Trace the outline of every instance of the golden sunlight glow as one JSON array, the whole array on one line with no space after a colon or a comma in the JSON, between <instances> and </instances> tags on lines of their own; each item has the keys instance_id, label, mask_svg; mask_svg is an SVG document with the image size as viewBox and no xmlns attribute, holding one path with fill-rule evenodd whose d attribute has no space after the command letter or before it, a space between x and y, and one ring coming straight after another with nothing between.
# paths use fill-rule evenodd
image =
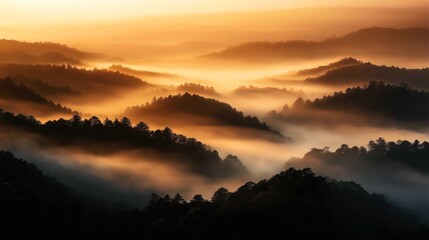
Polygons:
<instances>
[{"instance_id":1,"label":"golden sunlight glow","mask_svg":"<svg viewBox=\"0 0 429 240\"><path fill-rule=\"evenodd\" d=\"M386 6L386 1L373 1L363 0L344 3L344 1L334 0L325 1L323 0L302 0L298 1L268 0L257 0L253 1L243 0L207 0L203 1L197 0L182 0L178 1L168 0L93 0L89 1L85 0L42 0L38 1L30 0L0 0L0 20L2 25L50 23L54 25L61 22L80 22L91 21L96 22L121 19L133 18L151 15L169 15L222 12L253 11L288 8L341 6L350 7ZM410 1L400 0L388 1L388 7L400 7L406 5L408 7L418 6L424 4L426 0L412 0Z\"/></svg>"}]
</instances>

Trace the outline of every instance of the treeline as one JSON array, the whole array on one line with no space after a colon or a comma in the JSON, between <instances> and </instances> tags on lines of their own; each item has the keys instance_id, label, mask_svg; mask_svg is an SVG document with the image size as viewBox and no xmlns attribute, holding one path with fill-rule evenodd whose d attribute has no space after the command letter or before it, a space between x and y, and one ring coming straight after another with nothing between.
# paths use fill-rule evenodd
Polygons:
<instances>
[{"instance_id":1,"label":"treeline","mask_svg":"<svg viewBox=\"0 0 429 240\"><path fill-rule=\"evenodd\" d=\"M199 118L203 118L215 124L248 128L265 131L272 133L279 136L284 140L291 140L285 137L278 132L270 128L267 124L260 122L258 118L254 116L245 116L242 112L238 111L229 104L211 98L207 98L194 94L184 93L186 94L170 95L167 97L154 98L150 104L126 108L125 115L137 117L164 116L175 116L177 119L185 116L181 116L181 114L185 114ZM192 118L186 120L192 123Z\"/></svg>"},{"instance_id":2,"label":"treeline","mask_svg":"<svg viewBox=\"0 0 429 240\"><path fill-rule=\"evenodd\" d=\"M151 86L147 83L138 78L128 75L103 69L97 69L89 70L81 68L77 68L69 65L42 65L20 64L0 64L0 77L10 76L13 78L24 78L38 79L57 87L68 87L87 95L94 95L108 97L109 94L123 91L125 89L136 89Z\"/></svg>"},{"instance_id":3,"label":"treeline","mask_svg":"<svg viewBox=\"0 0 429 240\"><path fill-rule=\"evenodd\" d=\"M371 115L377 115L401 122L411 122L415 121L422 122L429 122L429 111L427 107L429 104L429 92L414 90L405 85L398 86L386 84L379 82L372 81L367 85L348 88L343 92L336 92L329 96L325 96L321 98L316 98L313 102L307 101L304 106L319 109L361 113Z\"/></svg>"},{"instance_id":4,"label":"treeline","mask_svg":"<svg viewBox=\"0 0 429 240\"><path fill-rule=\"evenodd\" d=\"M69 108L61 106L61 104L56 104L35 92L33 89L29 88L23 84L19 84L12 79L7 77L3 79L0 78L0 100L3 100L3 103L0 102L0 107L3 105L10 106L9 111L14 111L18 110L26 109L32 114L48 115L63 114L71 115L76 112L73 111ZM25 105L29 103L31 105Z\"/></svg>"},{"instance_id":5,"label":"treeline","mask_svg":"<svg viewBox=\"0 0 429 240\"><path fill-rule=\"evenodd\" d=\"M391 85L380 82L371 81L368 85L354 87L319 98L312 101L299 98L295 101L291 107L285 105L280 113L273 111L268 114L268 117L282 119L286 121L296 122L323 123L321 119L327 122L338 125L345 124L364 124L385 126L394 125L398 125L407 128L417 129L424 128L429 119L429 111L427 107L429 104L429 92L414 90L403 84L399 85ZM342 118L332 119L327 112L348 115L348 118ZM352 116L355 116L353 120Z\"/></svg>"},{"instance_id":6,"label":"treeline","mask_svg":"<svg viewBox=\"0 0 429 240\"><path fill-rule=\"evenodd\" d=\"M306 79L305 82L309 83L333 86L347 86L360 84L364 84L370 81L382 81L389 84L406 84L416 89L425 90L429 90L428 75L429 77L429 68L415 69L408 69L391 66L378 66L368 62L359 64L351 65L333 69L320 76Z\"/></svg>"},{"instance_id":7,"label":"treeline","mask_svg":"<svg viewBox=\"0 0 429 240\"><path fill-rule=\"evenodd\" d=\"M176 89L178 92L183 93L194 93L202 95L210 96L214 97L216 96L220 96L220 94L216 91L214 87L210 86L206 86L196 83L189 82L191 83L186 82L186 83L179 85Z\"/></svg>"},{"instance_id":8,"label":"treeline","mask_svg":"<svg viewBox=\"0 0 429 240\"><path fill-rule=\"evenodd\" d=\"M302 161L313 160L345 165L351 163L349 167L356 166L351 162L356 161L360 161L364 164L388 165L394 163L398 163L417 172L424 174L429 174L429 145L428 141L420 142L416 140L412 143L406 140L399 140L395 142L391 141L387 142L384 138L380 138L375 141L370 141L366 147L361 146L361 147L356 146L350 147L348 145L344 144L333 152L326 148L319 149L314 148L303 157Z\"/></svg>"},{"instance_id":9,"label":"treeline","mask_svg":"<svg viewBox=\"0 0 429 240\"><path fill-rule=\"evenodd\" d=\"M128 118L125 117L120 120L116 119L115 120L105 119L103 122L95 116L88 119L81 119L80 115L75 115L69 120L62 119L49 121L43 124L33 117L20 114L16 115L12 113L0 110L0 124L7 127L12 127L26 133L34 133L42 137L46 147L51 146L70 146L82 148L100 154L105 154L118 151L122 151L134 149L147 150L154 150L163 156L160 160L173 163L180 164L197 173L211 178L242 176L247 174L247 170L237 157L229 156L222 160L217 151L210 149L210 147L193 138L188 138L180 134L174 133L169 127L162 130L150 130L147 124L143 122L139 122L133 126Z\"/></svg>"},{"instance_id":10,"label":"treeline","mask_svg":"<svg viewBox=\"0 0 429 240\"><path fill-rule=\"evenodd\" d=\"M361 61L351 57L347 57L340 60L336 62L330 63L327 65L319 66L315 68L312 68L300 70L294 75L298 76L313 76L322 75L329 71L342 68L344 67L358 65L364 63Z\"/></svg>"},{"instance_id":11,"label":"treeline","mask_svg":"<svg viewBox=\"0 0 429 240\"><path fill-rule=\"evenodd\" d=\"M429 236L429 229L420 226L418 220L403 213L398 207L393 207L380 195L367 193L364 189L354 182L340 182L315 175L310 169L297 170L292 168L259 183L248 182L232 193L223 187L215 192L210 200L206 200L200 195L196 195L188 202L179 194L161 197L153 193L149 204L145 209L126 210L118 213L106 202L90 200L77 194L72 190L44 175L33 165L15 158L12 154L0 151L0 229L3 237L15 239L26 238L59 239L93 238L114 239L163 239L167 238L184 239L273 239L282 236L288 239L425 239Z\"/></svg>"}]
</instances>

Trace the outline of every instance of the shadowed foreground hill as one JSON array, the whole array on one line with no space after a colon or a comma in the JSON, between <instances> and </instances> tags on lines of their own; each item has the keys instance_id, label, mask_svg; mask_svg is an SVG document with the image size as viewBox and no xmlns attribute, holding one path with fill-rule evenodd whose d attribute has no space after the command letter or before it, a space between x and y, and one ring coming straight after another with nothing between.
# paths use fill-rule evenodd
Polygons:
<instances>
[{"instance_id":1,"label":"shadowed foreground hill","mask_svg":"<svg viewBox=\"0 0 429 240\"><path fill-rule=\"evenodd\" d=\"M429 189L429 143L426 141L420 142L416 140L412 142L404 140L392 141L387 141L381 138L374 141L370 141L366 147L360 147L356 146L350 147L344 143L338 149L331 151L327 148L314 148L301 158L293 158L286 162L286 168L293 167L298 168L309 167L318 173L335 178L345 179L357 181L370 191L385 194L392 200L399 203L403 206L416 212L425 222L429 222L429 195L427 189Z\"/></svg>"},{"instance_id":2,"label":"shadowed foreground hill","mask_svg":"<svg viewBox=\"0 0 429 240\"><path fill-rule=\"evenodd\" d=\"M317 98L313 101L308 100L304 102L304 99L298 98L290 109L286 104L280 113L272 112L268 114L268 119L280 119L284 121L294 123L327 124L332 126L345 124L356 125L397 126L403 128L418 130L427 129L427 123L429 120L429 111L427 107L429 104L429 93L421 91L414 90L405 85L396 86L394 85L386 85L382 82L371 82L363 87L348 88L343 92L336 92L331 95Z\"/></svg>"},{"instance_id":3,"label":"shadowed foreground hill","mask_svg":"<svg viewBox=\"0 0 429 240\"><path fill-rule=\"evenodd\" d=\"M21 137L25 139L27 134L31 134L36 136L34 142L40 144L44 149L55 148L82 149L100 155L107 155L123 151L132 150L142 151L138 157L142 161L147 161L146 157L150 153L158 155L157 161L170 164L172 168L178 167L185 171L189 171L208 178L217 178L240 177L247 175L247 170L237 157L229 155L223 160L219 156L218 152L214 150L193 138L188 138L180 134L176 134L169 129L151 131L145 123L140 122L133 127L127 118L113 121L106 119L103 124L97 117L83 120L77 115L68 121L63 119L48 121L44 125L31 116L17 115L4 111L0 109L0 124L5 131L8 130L12 131L15 138Z\"/></svg>"},{"instance_id":4,"label":"shadowed foreground hill","mask_svg":"<svg viewBox=\"0 0 429 240\"><path fill-rule=\"evenodd\" d=\"M297 41L269 42L251 42L229 47L219 52L204 55L203 58L208 59L224 61L235 61L266 64L276 62L299 61L313 59L320 59L332 57L354 56L359 58L378 57L383 56L385 59L391 57L395 59L401 58L416 61L427 61L427 54L429 47L427 40L429 37L429 28L409 28L403 29L381 28L368 28L347 34L341 37L331 38L320 42L296 40Z\"/></svg>"},{"instance_id":5,"label":"shadowed foreground hill","mask_svg":"<svg viewBox=\"0 0 429 240\"><path fill-rule=\"evenodd\" d=\"M95 207L93 203L74 193L61 184L44 175L33 165L15 158L12 154L0 151L0 227L3 236L9 239L31 238L52 239L100 238L107 239L163 239L167 238L182 239L272 239L286 235L288 239L423 239L428 236L428 230L419 226L418 221L402 213L400 209L389 205L382 196L368 193L357 184L352 182L339 182L315 175L308 169L299 170L289 169L266 180L255 183L249 182L232 193L223 187L213 194L211 201L204 200L201 195L197 195L188 203L178 193L175 197L153 195L149 204L144 210L124 211L118 214L104 207Z\"/></svg>"},{"instance_id":6,"label":"shadowed foreground hill","mask_svg":"<svg viewBox=\"0 0 429 240\"><path fill-rule=\"evenodd\" d=\"M16 113L23 112L33 115L38 116L70 116L75 113L71 109L64 107L59 104L56 104L49 100L43 97L31 89L21 84L17 84L13 79L6 77L8 78L0 79L0 107L8 111L11 111Z\"/></svg>"},{"instance_id":7,"label":"shadowed foreground hill","mask_svg":"<svg viewBox=\"0 0 429 240\"><path fill-rule=\"evenodd\" d=\"M135 119L154 119L154 122L169 124L182 124L201 125L228 126L252 130L256 130L271 134L279 141L290 141L290 139L282 135L278 132L272 129L264 123L260 122L258 118L250 116L246 116L228 104L215 99L207 98L193 94L186 93L172 96L156 98L149 104L139 106L135 106L127 108L124 114L125 115Z\"/></svg>"},{"instance_id":8,"label":"shadowed foreground hill","mask_svg":"<svg viewBox=\"0 0 429 240\"><path fill-rule=\"evenodd\" d=\"M320 76L306 79L305 82L308 83L332 86L347 86L367 83L371 81L382 81L389 84L397 84L404 83L411 87L422 90L429 90L429 68L419 69L408 69L391 66L392 67L374 65L370 63L361 63L334 69L327 72Z\"/></svg>"},{"instance_id":9,"label":"shadowed foreground hill","mask_svg":"<svg viewBox=\"0 0 429 240\"><path fill-rule=\"evenodd\" d=\"M105 235L101 228L101 223L106 224L105 218L110 214L103 213L100 208L100 203L95 204L83 199L75 194L72 190L48 176L46 176L34 165L20 159L15 158L12 154L8 152L0 151L0 230L3 239L20 239L24 238L43 239L73 239L73 236L79 235L82 236L97 232L97 235Z\"/></svg>"}]
</instances>

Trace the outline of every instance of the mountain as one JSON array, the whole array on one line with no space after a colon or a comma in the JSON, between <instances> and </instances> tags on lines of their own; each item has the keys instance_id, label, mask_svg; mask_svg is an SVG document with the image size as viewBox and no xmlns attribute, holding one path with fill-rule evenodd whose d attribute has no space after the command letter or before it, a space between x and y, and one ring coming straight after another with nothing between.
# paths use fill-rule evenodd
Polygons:
<instances>
[{"instance_id":1,"label":"mountain","mask_svg":"<svg viewBox=\"0 0 429 240\"><path fill-rule=\"evenodd\" d=\"M337 57L350 56L354 56L360 58L377 57L382 56L386 58L391 57L412 60L427 61L427 54L429 47L427 40L429 37L429 28L407 28L403 29L379 28L368 28L347 34L341 37L330 38L319 42L297 40L293 41L271 42L249 42L229 47L221 51L201 56L200 58L224 61L234 61L265 64L269 63L287 61L296 61Z\"/></svg>"},{"instance_id":2,"label":"mountain","mask_svg":"<svg viewBox=\"0 0 429 240\"><path fill-rule=\"evenodd\" d=\"M8 111L11 111L17 113L23 113L31 114L37 116L70 116L75 113L71 109L64 107L59 104L56 104L40 95L30 88L29 88L22 84L17 84L13 79L6 77L8 78L0 79L0 107Z\"/></svg>"},{"instance_id":3,"label":"mountain","mask_svg":"<svg viewBox=\"0 0 429 240\"><path fill-rule=\"evenodd\" d=\"M196 83L187 83L186 81L186 83L179 85L176 89L176 91L183 94L188 92L189 93L194 93L200 95L211 97L219 97L220 95L221 94L217 92L214 87L206 86Z\"/></svg>"},{"instance_id":4,"label":"mountain","mask_svg":"<svg viewBox=\"0 0 429 240\"><path fill-rule=\"evenodd\" d=\"M388 239L401 232L417 230L415 223L397 208L389 205L381 195L367 193L361 186L353 182L340 182L315 175L310 169L297 170L292 168L257 183L249 182L239 188L234 192L229 192L226 188L221 188L214 193L210 202L204 200L197 196L189 203L178 203L168 198L160 198L155 195L150 205L138 215L152 223L151 227L147 229L151 236L161 236L165 238L174 236L184 240L193 237L204 239L274 239L286 235L288 239L313 239L317 238L330 239ZM132 219L136 215L129 214L127 218Z\"/></svg>"},{"instance_id":5,"label":"mountain","mask_svg":"<svg viewBox=\"0 0 429 240\"><path fill-rule=\"evenodd\" d=\"M0 109L0 124L5 129L8 127L13 129L14 134L16 138L23 134L31 134L39 137L36 142L42 143L45 150L51 148L76 148L101 155L107 155L128 150L138 150L143 153L137 157L145 162L145 158L150 151L159 156L159 161L170 164L171 167L184 168L183 171L188 171L196 173L209 178L221 178L236 177L246 175L247 171L243 164L235 157L229 156L222 160L217 151L211 149L207 146L193 138L188 138L179 134L175 134L169 127L162 130L150 131L146 123L140 122L132 127L130 120L126 118L113 121L106 119L103 124L96 116L89 119L82 120L79 115L75 115L69 120L62 119L49 121L44 124L42 124L33 117L20 114L16 115L4 111Z\"/></svg>"},{"instance_id":6,"label":"mountain","mask_svg":"<svg viewBox=\"0 0 429 240\"><path fill-rule=\"evenodd\" d=\"M413 88L424 90L429 90L429 68L417 69L408 69L395 67L379 66L369 63L363 63L350 65L337 68L328 71L324 74L320 76L305 79L305 83L317 84L331 86L347 86L367 83L371 81L382 81L389 84L397 84L404 83Z\"/></svg>"},{"instance_id":7,"label":"mountain","mask_svg":"<svg viewBox=\"0 0 429 240\"><path fill-rule=\"evenodd\" d=\"M205 200L201 195L196 195L188 202L180 195L160 197L154 193L148 206L142 210L126 210L119 213L112 211L104 201L95 201L76 194L64 185L45 175L34 165L17 158L8 152L0 151L0 209L2 213L0 220L0 227L3 237L48 239L69 238L84 238L88 237L108 239L164 239L173 237L177 239L251 239L274 238L286 234L289 239L312 239L316 238L333 239L424 239L428 237L429 231L426 227L420 227L417 220L405 214L397 207L392 206L380 195L367 193L361 186L353 182L343 182L317 176L309 169L297 170L292 168L278 174L267 180L263 180L257 183L248 182L232 193L222 187L214 193L210 201Z\"/></svg>"},{"instance_id":8,"label":"mountain","mask_svg":"<svg viewBox=\"0 0 429 240\"><path fill-rule=\"evenodd\" d=\"M425 141L421 143L417 140L413 142L402 140L386 142L383 138L380 138L375 141L371 140L366 148L362 146L360 147L356 146L350 147L348 145L344 144L339 148L332 152L327 149L321 149L313 148L310 152L306 153L302 159L296 159L287 162L286 167L300 167L304 166L308 167L315 166L311 161L317 160L315 161L325 162L324 166L328 166L332 164L339 164L352 169L356 170L355 166L360 163L363 165L367 164L371 167L382 167L394 163L398 163L403 167L421 174L429 175L429 143Z\"/></svg>"},{"instance_id":9,"label":"mountain","mask_svg":"<svg viewBox=\"0 0 429 240\"><path fill-rule=\"evenodd\" d=\"M367 146L349 146L343 143L339 148L332 150L328 148L314 148L307 153L301 158L292 158L285 163L285 168L293 167L298 168L309 167L320 174L327 175L334 178L348 179L357 181L363 185L367 190L384 194L391 200L412 211L416 212L424 221L429 222L429 195L426 193L429 186L429 144L426 140L421 142L417 140L411 142L406 140L387 141L382 138L375 139L368 142Z\"/></svg>"},{"instance_id":10,"label":"mountain","mask_svg":"<svg viewBox=\"0 0 429 240\"><path fill-rule=\"evenodd\" d=\"M283 96L295 96L302 95L305 93L301 90L302 91L296 91L292 89L286 89L285 87L281 88L269 87L258 87L250 85L248 86L241 86L235 89L233 92L234 95L253 97L271 97L275 96L279 97Z\"/></svg>"},{"instance_id":11,"label":"mountain","mask_svg":"<svg viewBox=\"0 0 429 240\"><path fill-rule=\"evenodd\" d=\"M157 79L161 78L166 79L181 79L182 77L178 75L167 73L162 73L158 72L141 70L137 70L127 67L120 65L114 64L109 67L108 70L117 72L116 71L130 75L140 77L144 79Z\"/></svg>"},{"instance_id":12,"label":"mountain","mask_svg":"<svg viewBox=\"0 0 429 240\"><path fill-rule=\"evenodd\" d=\"M17 158L9 152L0 151L0 210L2 214L0 218L0 228L5 239L13 239L30 237L48 239L53 239L56 237L63 236L72 227L74 231L67 233L68 237L79 235L89 234L98 228L96 227L98 223L105 222L104 218L110 216L109 212L102 213L99 205L81 198L66 186L60 183L51 177L44 175L36 166L25 161ZM88 229L88 224L94 224L92 229ZM97 221L92 217L97 216Z\"/></svg>"},{"instance_id":13,"label":"mountain","mask_svg":"<svg viewBox=\"0 0 429 240\"><path fill-rule=\"evenodd\" d=\"M236 127L244 129L256 130L270 134L279 141L291 140L272 129L267 124L260 122L255 116L246 116L228 104L215 99L207 98L194 94L186 93L172 96L156 98L150 103L143 105L126 108L125 115L135 119L151 119L155 122L167 124L203 125L224 126ZM168 121L172 119L173 121Z\"/></svg>"},{"instance_id":14,"label":"mountain","mask_svg":"<svg viewBox=\"0 0 429 240\"><path fill-rule=\"evenodd\" d=\"M317 98L313 101L305 101L300 98L294 103L292 107L285 106L280 113L272 112L268 114L268 119L280 119L287 122L292 122L301 124L310 123L315 125L320 124L338 126L345 124L354 125L372 125L384 127L395 126L402 128L418 130L426 129L429 118L429 112L427 107L429 103L429 92L414 90L405 85L387 85L382 82L370 82L368 86L348 88L343 92L336 92L331 95Z\"/></svg>"},{"instance_id":15,"label":"mountain","mask_svg":"<svg viewBox=\"0 0 429 240\"><path fill-rule=\"evenodd\" d=\"M83 95L79 92L74 90L67 86L63 87L59 87L51 85L50 84L37 79L30 79L23 77L18 77L13 79L18 83L18 82L32 89L36 92L46 97L53 99L63 100L65 98L74 98L82 96Z\"/></svg>"},{"instance_id":16,"label":"mountain","mask_svg":"<svg viewBox=\"0 0 429 240\"><path fill-rule=\"evenodd\" d=\"M348 57L349 58L344 58L338 61L325 65L314 68L305 69L297 71L297 72L293 75L302 77L303 76L309 77L312 76L317 76L325 74L326 72L345 67L350 66L359 65L363 63L363 62L358 60L354 58Z\"/></svg>"},{"instance_id":17,"label":"mountain","mask_svg":"<svg viewBox=\"0 0 429 240\"><path fill-rule=\"evenodd\" d=\"M0 62L5 63L48 64L63 64L82 65L84 61L119 60L119 59L112 58L101 54L81 51L77 49L68 47L68 46L56 43L44 42L25 42L12 40L0 39Z\"/></svg>"},{"instance_id":18,"label":"mountain","mask_svg":"<svg viewBox=\"0 0 429 240\"><path fill-rule=\"evenodd\" d=\"M68 87L83 94L85 96L95 96L98 98L104 98L113 96L116 94L120 94L126 91L141 89L151 86L151 85L136 77L106 70L92 69L94 70L80 69L72 66L46 65L14 64L0 64L0 77L4 77L8 76L19 79L25 84L24 80L33 79L37 79L56 87Z\"/></svg>"}]
</instances>

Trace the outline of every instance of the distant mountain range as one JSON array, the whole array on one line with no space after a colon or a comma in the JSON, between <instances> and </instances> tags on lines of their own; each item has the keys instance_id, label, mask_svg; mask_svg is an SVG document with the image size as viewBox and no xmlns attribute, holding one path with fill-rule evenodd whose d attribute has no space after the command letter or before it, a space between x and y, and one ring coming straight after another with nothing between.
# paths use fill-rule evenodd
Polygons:
<instances>
[{"instance_id":1,"label":"distant mountain range","mask_svg":"<svg viewBox=\"0 0 429 240\"><path fill-rule=\"evenodd\" d=\"M0 42L0 63L15 63L38 64L60 64L83 65L85 61L119 61L122 59L107 56L102 54L82 51L75 48L72 48L62 44L47 42L26 42L2 39Z\"/></svg>"},{"instance_id":2,"label":"distant mountain range","mask_svg":"<svg viewBox=\"0 0 429 240\"><path fill-rule=\"evenodd\" d=\"M26 84L26 81L33 82L28 85L34 84L34 80L39 80L57 88L70 88L72 91L79 92L84 96L81 97L96 97L100 99L108 98L127 91L141 89L151 86L150 84L136 77L117 72L96 69L90 70L68 66L48 65L16 64L0 64L0 77L10 76L14 79L19 79L21 83Z\"/></svg>"},{"instance_id":3,"label":"distant mountain range","mask_svg":"<svg viewBox=\"0 0 429 240\"><path fill-rule=\"evenodd\" d=\"M259 80L260 83L268 82L272 82L278 85L297 84L297 85L308 84L315 84L338 88L339 87L354 86L358 84L367 84L371 81L381 81L390 84L405 84L413 88L426 91L429 90L429 68L413 69L402 68L394 66L381 66L368 62L364 62L351 57L347 57L335 62L313 68L305 69L273 76Z\"/></svg>"},{"instance_id":4,"label":"distant mountain range","mask_svg":"<svg viewBox=\"0 0 429 240\"><path fill-rule=\"evenodd\" d=\"M202 59L209 59L223 61L233 61L253 63L267 64L275 62L308 60L347 56L353 56L361 58L378 56L426 61L428 60L429 44L426 43L429 38L429 28L409 28L403 29L381 28L367 28L338 37L330 38L319 42L298 40L277 42L253 42L243 43L239 45L231 46L221 51L201 56Z\"/></svg>"},{"instance_id":5,"label":"distant mountain range","mask_svg":"<svg viewBox=\"0 0 429 240\"><path fill-rule=\"evenodd\" d=\"M403 83L414 88L424 90L429 90L429 68L417 69L408 69L391 66L378 66L371 63L361 63L363 62L334 68L319 76L305 79L305 83L317 84L329 86L347 86L367 83L371 81L382 81L389 84L399 84Z\"/></svg>"}]
</instances>

